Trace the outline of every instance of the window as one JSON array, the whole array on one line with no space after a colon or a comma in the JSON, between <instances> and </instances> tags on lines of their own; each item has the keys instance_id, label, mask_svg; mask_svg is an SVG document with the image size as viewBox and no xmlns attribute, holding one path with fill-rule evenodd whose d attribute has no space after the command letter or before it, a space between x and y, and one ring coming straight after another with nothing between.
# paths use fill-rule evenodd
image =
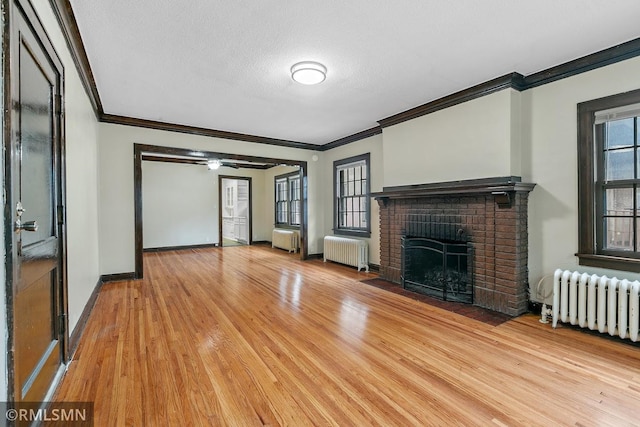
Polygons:
<instances>
[{"instance_id":1,"label":"window","mask_svg":"<svg viewBox=\"0 0 640 427\"><path fill-rule=\"evenodd\" d=\"M277 176L275 178L275 217L277 226L292 227L297 227L300 225L301 203L301 189L299 172L294 172L289 174Z\"/></svg>"},{"instance_id":2,"label":"window","mask_svg":"<svg viewBox=\"0 0 640 427\"><path fill-rule=\"evenodd\" d=\"M365 237L370 237L370 200L369 196L370 190L369 167L370 154L362 155L334 162L334 234L359 235Z\"/></svg>"},{"instance_id":3,"label":"window","mask_svg":"<svg viewBox=\"0 0 640 427\"><path fill-rule=\"evenodd\" d=\"M578 104L579 202L579 254L580 264L613 269L640 272L640 90Z\"/></svg>"}]
</instances>

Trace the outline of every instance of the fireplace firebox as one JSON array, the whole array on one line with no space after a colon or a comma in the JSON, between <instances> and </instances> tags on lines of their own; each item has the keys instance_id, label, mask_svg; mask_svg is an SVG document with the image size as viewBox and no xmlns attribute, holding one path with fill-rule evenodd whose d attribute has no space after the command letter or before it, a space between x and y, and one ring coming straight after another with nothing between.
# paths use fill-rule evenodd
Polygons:
<instances>
[{"instance_id":1,"label":"fireplace firebox","mask_svg":"<svg viewBox=\"0 0 640 427\"><path fill-rule=\"evenodd\" d=\"M401 283L404 289L434 297L442 300L469 303L473 303L473 289L472 246L466 242L438 240L428 238L403 236L401 242Z\"/></svg>"}]
</instances>

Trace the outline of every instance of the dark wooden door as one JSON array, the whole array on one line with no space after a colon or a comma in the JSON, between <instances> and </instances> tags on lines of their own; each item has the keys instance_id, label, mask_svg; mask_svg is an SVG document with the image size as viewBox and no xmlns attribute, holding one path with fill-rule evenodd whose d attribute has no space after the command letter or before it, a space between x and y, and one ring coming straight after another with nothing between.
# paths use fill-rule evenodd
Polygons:
<instances>
[{"instance_id":1,"label":"dark wooden door","mask_svg":"<svg viewBox=\"0 0 640 427\"><path fill-rule=\"evenodd\" d=\"M64 243L61 150L61 94L62 74L43 41L42 36L32 24L37 19L31 10L22 9L18 0L12 9L11 56L11 122L10 171L11 249L13 309L13 391L15 401L41 401L49 389L64 359L65 325L63 311L63 289Z\"/></svg>"}]
</instances>

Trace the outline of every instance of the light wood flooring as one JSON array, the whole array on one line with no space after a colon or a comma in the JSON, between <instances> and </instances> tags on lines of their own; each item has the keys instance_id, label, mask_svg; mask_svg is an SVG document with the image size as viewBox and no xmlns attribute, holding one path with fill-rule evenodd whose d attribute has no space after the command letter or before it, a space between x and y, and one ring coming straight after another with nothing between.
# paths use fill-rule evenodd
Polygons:
<instances>
[{"instance_id":1,"label":"light wood flooring","mask_svg":"<svg viewBox=\"0 0 640 427\"><path fill-rule=\"evenodd\" d=\"M294 255L265 246L252 246L145 253L145 280L105 283L87 325L79 347L55 398L62 401L95 401L95 426L258 426L262 425L417 426L607 426L640 425L640 346L564 327L555 330L538 322L538 316L527 315L493 326L359 282L376 275L319 260L302 262Z\"/></svg>"}]
</instances>

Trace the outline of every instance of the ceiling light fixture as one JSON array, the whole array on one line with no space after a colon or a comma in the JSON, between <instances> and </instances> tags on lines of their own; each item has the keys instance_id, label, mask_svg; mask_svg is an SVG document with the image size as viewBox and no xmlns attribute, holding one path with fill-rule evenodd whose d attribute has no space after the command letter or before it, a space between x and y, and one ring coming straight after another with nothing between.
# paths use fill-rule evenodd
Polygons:
<instances>
[{"instance_id":1,"label":"ceiling light fixture","mask_svg":"<svg viewBox=\"0 0 640 427\"><path fill-rule=\"evenodd\" d=\"M313 85L318 84L324 81L326 77L327 69L325 66L317 62L309 61L305 61L294 64L291 68L291 75L293 80L299 83L307 85Z\"/></svg>"},{"instance_id":2,"label":"ceiling light fixture","mask_svg":"<svg viewBox=\"0 0 640 427\"><path fill-rule=\"evenodd\" d=\"M222 164L220 160L218 159L211 159L213 160L209 160L207 164L209 170L215 170L219 169Z\"/></svg>"}]
</instances>

